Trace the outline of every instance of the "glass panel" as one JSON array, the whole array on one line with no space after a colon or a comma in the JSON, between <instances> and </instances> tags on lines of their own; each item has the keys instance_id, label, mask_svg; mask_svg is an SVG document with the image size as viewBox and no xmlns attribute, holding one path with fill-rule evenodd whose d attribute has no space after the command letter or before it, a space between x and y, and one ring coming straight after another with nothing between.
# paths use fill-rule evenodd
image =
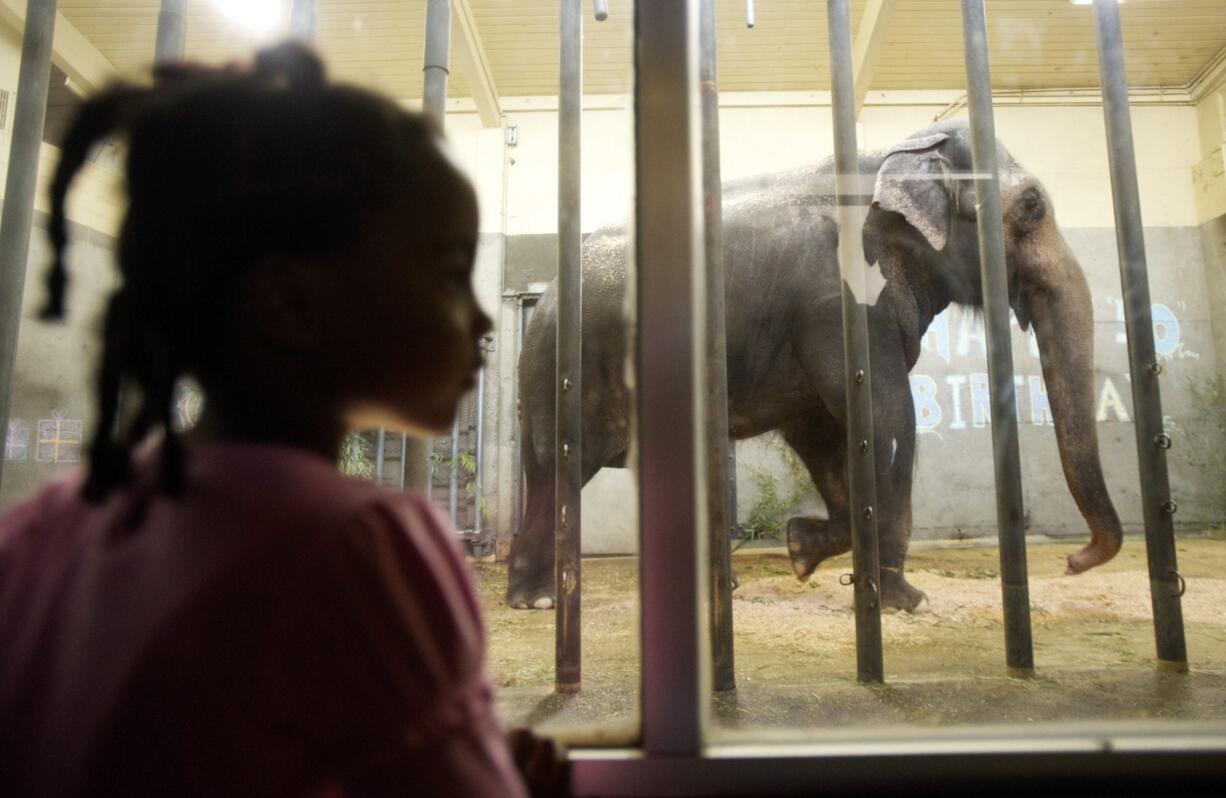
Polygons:
<instances>
[{"instance_id":1,"label":"glass panel","mask_svg":"<svg viewBox=\"0 0 1226 798\"><path fill-rule=\"evenodd\" d=\"M478 114L454 109L448 116L448 133L457 145L468 135L481 142L472 155L473 174L502 169L483 182L485 244L493 267L480 289L499 315L493 350L487 356L487 427L494 439L487 448L486 484L494 487L483 511L491 545L474 565L489 637L489 663L496 682L499 712L507 725L530 725L574 739L584 739L584 728L615 721L619 730L601 739L627 741L633 738L638 696L637 489L627 464L632 396L625 384L627 322L623 307L628 264L627 225L633 206L632 114L629 107L631 8L615 4L605 22L595 21L590 5L582 5L583 57L580 212L584 271L582 397L583 489L579 511L583 556L580 572L581 691L575 696L556 692L556 612L553 607L555 506L555 366L557 353L559 212L559 143L572 135L559 130L559 4L529 5L473 1L470 10L500 97L501 129L479 130ZM452 103L467 109L465 84L452 83Z\"/></svg>"},{"instance_id":2,"label":"glass panel","mask_svg":"<svg viewBox=\"0 0 1226 798\"><path fill-rule=\"evenodd\" d=\"M579 739L593 726L616 721L616 732L601 739L629 741L636 735L638 683L638 497L629 462L632 396L626 380L628 315L625 304L633 198L631 3L614 3L601 23L583 3L581 228L584 269L582 588L582 693L566 696L555 693L554 501L555 347L559 147L559 37L558 4L475 0L452 3L451 52L445 127L450 155L472 182L480 204L480 236L473 281L479 303L494 323L483 343L484 365L449 434L421 442L395 426L367 426L346 437L338 460L342 470L395 490L423 490L448 519L470 559L488 634L488 665L496 685L497 709L506 725L534 725ZM98 353L96 320L115 285L112 269L122 211L122 157L113 145L98 149L77 179L69 206L72 288L70 323L51 327L34 320L44 298L46 203L41 193L31 251L0 507L12 506L60 470L79 466L95 428L93 374ZM411 108L422 107L425 4L383 0L358 4L317 0L315 42L332 78L384 93ZM80 33L80 47L55 60L46 140L56 142L79 95L95 92L115 75L147 82L159 9L157 0L115 6L102 0L63 0L58 26ZM256 49L288 35L291 2L188 1L185 58L211 65L248 60ZM0 79L3 137L10 135L21 35L0 24ZM176 430L190 429L207 401L198 384L185 382L178 388ZM41 186L48 182L57 151L44 146Z\"/></svg>"},{"instance_id":3,"label":"glass panel","mask_svg":"<svg viewBox=\"0 0 1226 798\"><path fill-rule=\"evenodd\" d=\"M1169 455L1178 563L1189 592L1181 599L1192 673L1158 675L1137 464L1137 446L1092 11L1066 2L986 3L1012 312L1012 350L1019 429L1035 679L1010 678L1007 671L985 337L979 273L960 5L851 2L849 13L864 103L856 124L864 179L859 198L870 277L870 324L880 551L885 688L871 689L856 683L856 639L851 587L841 584L851 567L847 504L845 398L830 161L833 151L826 3L758 3L752 29L743 2L717 2L730 411L736 446L736 506L733 609L737 691L714 695L714 735L721 741L749 739L742 733L770 729L795 734L1036 722L1226 719L1226 629L1212 599L1219 585L1221 502L1218 349L1212 330L1220 258L1222 96L1210 66L1226 41L1226 26L1200 23L1204 3L1133 3L1121 5L1165 428L1174 442ZM1069 576L1094 558L1080 553L1094 524L1108 540L1117 513L1124 546L1111 561ZM1196 63L1178 61L1150 43L1170 39L1196 46ZM1095 488L1100 472L1109 501ZM1182 584L1172 575L1158 589Z\"/></svg>"}]
</instances>

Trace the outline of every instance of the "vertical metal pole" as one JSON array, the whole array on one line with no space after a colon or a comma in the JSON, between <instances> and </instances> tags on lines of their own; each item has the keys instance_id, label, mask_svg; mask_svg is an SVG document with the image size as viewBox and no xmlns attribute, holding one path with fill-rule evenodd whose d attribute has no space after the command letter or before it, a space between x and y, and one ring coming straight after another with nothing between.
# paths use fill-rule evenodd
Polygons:
<instances>
[{"instance_id":1,"label":"vertical metal pole","mask_svg":"<svg viewBox=\"0 0 1226 798\"><path fill-rule=\"evenodd\" d=\"M298 40L310 44L315 41L317 20L316 13L316 0L293 0L290 23L291 35Z\"/></svg>"},{"instance_id":2,"label":"vertical metal pole","mask_svg":"<svg viewBox=\"0 0 1226 798\"><path fill-rule=\"evenodd\" d=\"M867 296L862 237L861 181L856 135L852 48L847 0L828 0L828 24L835 151L836 187L838 197L839 259L843 283L842 308L847 403L848 467L856 633L857 677L860 682L880 682L884 680L880 611L880 584L876 511L875 467L869 343L866 308L861 299Z\"/></svg>"},{"instance_id":3,"label":"vertical metal pole","mask_svg":"<svg viewBox=\"0 0 1226 798\"><path fill-rule=\"evenodd\" d=\"M726 489L728 521L730 532L736 527L738 518L737 463L736 441L730 440L728 446L728 463Z\"/></svg>"},{"instance_id":4,"label":"vertical metal pole","mask_svg":"<svg viewBox=\"0 0 1226 798\"><path fill-rule=\"evenodd\" d=\"M710 686L707 533L705 279L699 151L700 115L698 84L696 1L635 3L636 280L635 378L638 426L641 575L642 749L647 756L696 755L702 750Z\"/></svg>"},{"instance_id":5,"label":"vertical metal pole","mask_svg":"<svg viewBox=\"0 0 1226 798\"><path fill-rule=\"evenodd\" d=\"M704 208L704 244L708 301L705 309L707 329L706 365L708 422L707 431L708 492L710 541L712 684L715 691L735 690L730 526L727 511L728 439L728 409L722 219L718 84L715 0L699 0L699 75L701 95L703 204Z\"/></svg>"},{"instance_id":6,"label":"vertical metal pole","mask_svg":"<svg viewBox=\"0 0 1226 798\"><path fill-rule=\"evenodd\" d=\"M580 598L581 590L582 377L582 298L580 186L581 182L582 0L560 0L559 154L558 181L558 285L556 419L556 512L555 581L557 592L556 617L556 667L555 686L558 692L577 692L581 684Z\"/></svg>"},{"instance_id":7,"label":"vertical metal pole","mask_svg":"<svg viewBox=\"0 0 1226 798\"><path fill-rule=\"evenodd\" d=\"M7 175L0 222L0 436L7 434L18 337L21 324L21 312L42 140L46 113L56 6L56 0L29 0L27 6ZM0 456L0 477L2 477L4 460Z\"/></svg>"},{"instance_id":8,"label":"vertical metal pole","mask_svg":"<svg viewBox=\"0 0 1226 798\"><path fill-rule=\"evenodd\" d=\"M458 496L457 486L459 462L459 419L458 414L451 431L451 450L449 474L449 515L453 529L457 526Z\"/></svg>"},{"instance_id":9,"label":"vertical metal pole","mask_svg":"<svg viewBox=\"0 0 1226 798\"><path fill-rule=\"evenodd\" d=\"M435 464L433 448L433 440L428 443L422 442L425 449L426 458L425 469L426 476L424 490L427 500L433 500L433 495Z\"/></svg>"},{"instance_id":10,"label":"vertical metal pole","mask_svg":"<svg viewBox=\"0 0 1226 798\"><path fill-rule=\"evenodd\" d=\"M405 433L401 433L400 438L400 463L398 485L399 490L404 491L406 483L407 463L406 457L408 441L408 437Z\"/></svg>"},{"instance_id":11,"label":"vertical metal pole","mask_svg":"<svg viewBox=\"0 0 1226 798\"><path fill-rule=\"evenodd\" d=\"M376 435L376 444L374 470L374 480L376 484L383 485L385 460L386 432L385 428L379 428Z\"/></svg>"},{"instance_id":12,"label":"vertical metal pole","mask_svg":"<svg viewBox=\"0 0 1226 798\"><path fill-rule=\"evenodd\" d=\"M594 0L593 5L595 20L601 22L607 20L608 14L608 0Z\"/></svg>"},{"instance_id":13,"label":"vertical metal pole","mask_svg":"<svg viewBox=\"0 0 1226 798\"><path fill-rule=\"evenodd\" d=\"M185 51L186 27L186 0L162 0L158 18L155 51L155 63L181 59Z\"/></svg>"},{"instance_id":14,"label":"vertical metal pole","mask_svg":"<svg viewBox=\"0 0 1226 798\"><path fill-rule=\"evenodd\" d=\"M483 433L485 368L478 370L477 381L476 419L475 469L474 480L474 528L479 536L483 528L482 519L483 485Z\"/></svg>"},{"instance_id":15,"label":"vertical metal pole","mask_svg":"<svg viewBox=\"0 0 1226 798\"><path fill-rule=\"evenodd\" d=\"M512 481L514 493L514 514L512 535L517 536L523 531L522 527L525 498L525 487L523 451L523 426L518 398L518 381L515 388L517 393L514 444L514 476ZM521 295L517 301L517 312L516 345L514 362L518 363L523 349L524 328L526 323L527 315L524 299Z\"/></svg>"},{"instance_id":16,"label":"vertical metal pole","mask_svg":"<svg viewBox=\"0 0 1226 798\"><path fill-rule=\"evenodd\" d=\"M434 119L440 129L445 127L447 84L449 69L450 35L451 14L449 0L428 0L426 10L423 67L423 101L422 112ZM433 452L433 443L430 438L420 439L410 439L405 459L411 464L406 478L411 489L424 490L428 498L433 492L433 467L430 459ZM451 514L454 527L455 515L454 510ZM415 467L414 463L421 465L420 471ZM454 478L454 462L451 470Z\"/></svg>"},{"instance_id":17,"label":"vertical metal pole","mask_svg":"<svg viewBox=\"0 0 1226 798\"><path fill-rule=\"evenodd\" d=\"M441 129L444 124L449 68L451 13L450 0L427 0L425 31L423 112L433 117Z\"/></svg>"},{"instance_id":18,"label":"vertical metal pole","mask_svg":"<svg viewBox=\"0 0 1226 798\"><path fill-rule=\"evenodd\" d=\"M987 346L996 501L1004 617L1007 671L1011 676L1026 678L1034 675L1025 539L1023 501L1003 224L983 0L962 0L963 28L973 164L976 186L980 269Z\"/></svg>"},{"instance_id":19,"label":"vertical metal pole","mask_svg":"<svg viewBox=\"0 0 1226 798\"><path fill-rule=\"evenodd\" d=\"M1187 673L1187 656L1180 599L1183 581L1177 569L1172 517L1176 507L1171 497L1166 452L1171 440L1164 430L1159 381L1161 367L1155 355L1145 248L1118 7L1115 1L1094 0L1097 41L1125 315L1148 562L1155 631L1158 669Z\"/></svg>"}]
</instances>

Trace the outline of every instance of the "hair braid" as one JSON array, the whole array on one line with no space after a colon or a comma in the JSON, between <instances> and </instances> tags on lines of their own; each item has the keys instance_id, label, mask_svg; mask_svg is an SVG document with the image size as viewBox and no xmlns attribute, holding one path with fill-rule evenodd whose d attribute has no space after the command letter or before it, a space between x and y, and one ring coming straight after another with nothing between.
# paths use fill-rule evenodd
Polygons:
<instances>
[{"instance_id":1,"label":"hair braid","mask_svg":"<svg viewBox=\"0 0 1226 798\"><path fill-rule=\"evenodd\" d=\"M93 146L100 140L123 127L132 114L136 105L149 94L148 90L124 86L117 86L84 103L62 142L61 157L50 188L51 212L47 230L53 247L53 262L46 279L48 300L40 316L45 319L60 319L64 316L66 288L68 280L65 259L65 252L67 244L66 198L73 179L84 164Z\"/></svg>"},{"instance_id":2,"label":"hair braid","mask_svg":"<svg viewBox=\"0 0 1226 798\"><path fill-rule=\"evenodd\" d=\"M98 417L97 430L92 440L89 453L90 467L82 492L86 499L93 502L101 502L114 486L127 482L130 477L130 446L118 443L112 432L117 423L123 372L123 357L128 347L129 331L127 290L121 288L110 298L104 322L102 358L97 380Z\"/></svg>"}]
</instances>

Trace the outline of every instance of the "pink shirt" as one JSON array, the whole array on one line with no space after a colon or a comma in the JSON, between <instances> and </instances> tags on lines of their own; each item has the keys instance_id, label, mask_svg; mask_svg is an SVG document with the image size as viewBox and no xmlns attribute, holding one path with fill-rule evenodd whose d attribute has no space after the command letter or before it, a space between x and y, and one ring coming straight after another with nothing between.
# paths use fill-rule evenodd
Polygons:
<instances>
[{"instance_id":1,"label":"pink shirt","mask_svg":"<svg viewBox=\"0 0 1226 798\"><path fill-rule=\"evenodd\" d=\"M177 501L156 493L152 465L138 466L135 482L96 507L78 498L79 474L56 481L0 519L0 790L7 794L306 795L337 786L356 794L519 796L525 792L495 719L484 664L484 635L469 576L443 518L423 499L340 476L324 458L277 446L227 444L193 447L186 456L187 493Z\"/></svg>"}]
</instances>

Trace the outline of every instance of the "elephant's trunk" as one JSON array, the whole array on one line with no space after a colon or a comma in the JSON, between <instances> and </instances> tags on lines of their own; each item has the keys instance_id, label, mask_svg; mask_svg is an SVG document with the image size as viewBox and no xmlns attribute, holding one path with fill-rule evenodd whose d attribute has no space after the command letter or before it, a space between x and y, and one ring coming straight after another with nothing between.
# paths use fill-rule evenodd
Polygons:
<instances>
[{"instance_id":1,"label":"elephant's trunk","mask_svg":"<svg viewBox=\"0 0 1226 798\"><path fill-rule=\"evenodd\" d=\"M1064 475L1071 493L1090 530L1090 541L1082 550L1069 556L1067 573L1075 574L1109 561L1119 551L1122 541L1122 528L1105 485L1096 436L1093 346L1093 311L1089 288L1081 267L1060 234L1056 231L1049 250L1056 256L1044 263L1042 284L1026 288L1026 304L1036 332Z\"/></svg>"}]
</instances>

